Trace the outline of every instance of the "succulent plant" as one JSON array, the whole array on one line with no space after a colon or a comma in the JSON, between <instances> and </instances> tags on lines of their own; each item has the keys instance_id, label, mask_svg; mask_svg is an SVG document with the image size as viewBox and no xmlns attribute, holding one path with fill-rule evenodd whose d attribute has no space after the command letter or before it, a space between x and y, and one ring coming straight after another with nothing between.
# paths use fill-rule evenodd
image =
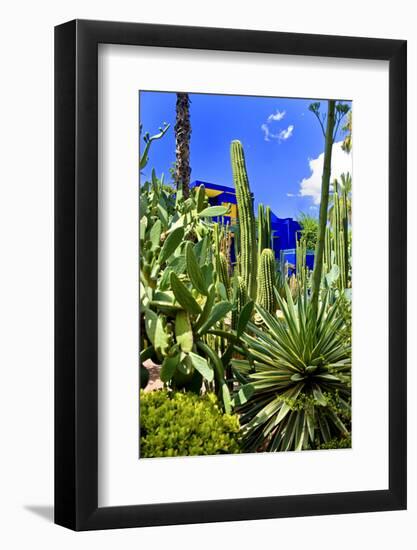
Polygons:
<instances>
[{"instance_id":1,"label":"succulent plant","mask_svg":"<svg viewBox=\"0 0 417 550\"><path fill-rule=\"evenodd\" d=\"M285 300L276 294L282 318L272 315L259 305L255 306L267 329L262 329L250 322L242 338L246 346L248 357L244 360L235 359L233 363L235 373L243 382L235 398L238 403L246 450L281 451L315 448L330 441L335 437L349 438L351 406L351 347L344 334L345 320L337 303L329 306L326 298L320 305L318 318L313 309L306 290L300 295L295 303L287 286Z\"/></svg>"},{"instance_id":2,"label":"succulent plant","mask_svg":"<svg viewBox=\"0 0 417 550\"><path fill-rule=\"evenodd\" d=\"M247 290L248 296L252 299L256 298L257 278L257 257L256 234L255 218L253 210L253 202L246 167L244 153L242 145L240 141L234 140L231 144L231 157L233 176L236 194L238 209L239 237L240 242L239 251L239 274L244 280Z\"/></svg>"},{"instance_id":3,"label":"succulent plant","mask_svg":"<svg viewBox=\"0 0 417 550\"><path fill-rule=\"evenodd\" d=\"M261 251L258 268L258 286L256 303L263 307L266 310L271 313L275 313L276 305L275 292L274 292L276 276L276 270L275 255L273 250L269 248L265 248Z\"/></svg>"},{"instance_id":4,"label":"succulent plant","mask_svg":"<svg viewBox=\"0 0 417 550\"><path fill-rule=\"evenodd\" d=\"M145 168L148 162L149 158L149 150L151 145L153 141L160 139L166 134L170 126L169 124L165 123L159 129L159 133L151 136L148 132L144 134L143 139L145 143L145 147L140 157L140 161L139 166L141 170Z\"/></svg>"},{"instance_id":5,"label":"succulent plant","mask_svg":"<svg viewBox=\"0 0 417 550\"><path fill-rule=\"evenodd\" d=\"M334 188L332 198L332 202L329 212L330 223L326 229L324 256L325 273L324 277L326 285L331 288L332 286L342 291L351 286L350 265L350 238L349 231L350 199L348 195L351 184L351 178L349 174L346 177L343 173L340 183L336 179L333 184Z\"/></svg>"},{"instance_id":6,"label":"succulent plant","mask_svg":"<svg viewBox=\"0 0 417 550\"><path fill-rule=\"evenodd\" d=\"M248 300L248 298L245 281L240 275L236 275L234 281L233 299L234 307L232 314L232 328L236 330L239 316L244 306Z\"/></svg>"},{"instance_id":7,"label":"succulent plant","mask_svg":"<svg viewBox=\"0 0 417 550\"><path fill-rule=\"evenodd\" d=\"M269 206L265 207L261 202L258 206L258 257L261 254L263 249L267 248L271 248L272 237L271 226L271 210Z\"/></svg>"},{"instance_id":8,"label":"succulent plant","mask_svg":"<svg viewBox=\"0 0 417 550\"><path fill-rule=\"evenodd\" d=\"M231 143L231 161L238 208L238 226L212 222L229 211L223 206L210 206L204 184L191 190L185 199L180 187L177 191L165 184L153 171L151 181L145 182L140 189L140 351L141 385L146 386L148 372L143 364L147 359L161 365L160 378L164 382L161 403L163 404L176 394L179 400L193 392L189 402L200 403L204 396L215 394L219 404L228 415L235 408L240 415L245 451L285 451L286 450L330 448L350 445L351 306L347 288L350 286L349 196L344 182L334 184L333 205L325 233L323 270L318 309L311 306L311 275L306 264L307 245L303 237L296 244L296 274L290 274L283 254L277 273L274 251L272 250L271 209L259 204L256 222L242 144L238 140ZM153 451L165 456L181 453L170 446ZM236 264L231 265L231 247L235 246Z\"/></svg>"},{"instance_id":9,"label":"succulent plant","mask_svg":"<svg viewBox=\"0 0 417 550\"><path fill-rule=\"evenodd\" d=\"M224 326L224 322L233 307L229 300L230 286L229 267L220 246L213 248L213 236L219 228L210 221L210 217L219 214L219 207L207 207L203 198L204 188L199 187L187 201L188 205L182 208L182 215L172 218L171 225L167 231L163 231L163 222L144 216L141 221L141 280L140 285L141 313L146 341L142 342L141 360L150 357L161 365L161 380L169 387L199 392L203 381L216 391L226 411L231 411L231 400L226 371L230 373L234 336L229 341L216 335L216 331L225 331L230 325ZM187 239L186 235L190 236L189 226L196 228L194 210L199 220L203 220L206 234L194 233L197 243ZM240 304L237 319L243 332L245 317L240 317L242 307L246 301L246 293L241 292L238 300ZM241 279L241 286L246 287ZM220 207L223 213L226 208Z\"/></svg>"}]
</instances>

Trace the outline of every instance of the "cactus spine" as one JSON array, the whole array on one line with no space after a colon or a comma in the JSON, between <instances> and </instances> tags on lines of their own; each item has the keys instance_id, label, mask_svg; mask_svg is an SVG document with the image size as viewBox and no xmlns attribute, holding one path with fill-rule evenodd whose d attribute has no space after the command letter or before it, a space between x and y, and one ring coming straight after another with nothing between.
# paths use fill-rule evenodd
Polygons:
<instances>
[{"instance_id":1,"label":"cactus spine","mask_svg":"<svg viewBox=\"0 0 417 550\"><path fill-rule=\"evenodd\" d=\"M327 226L326 231L324 260L325 264L325 269L328 273L334 264L339 268L339 275L337 279L337 286L339 290L343 290L349 286L349 239L347 194L345 189L338 184L336 179L334 183L333 204L330 219L330 226Z\"/></svg>"},{"instance_id":2,"label":"cactus spine","mask_svg":"<svg viewBox=\"0 0 417 550\"><path fill-rule=\"evenodd\" d=\"M252 198L246 168L243 148L241 143L236 140L231 142L231 161L238 208L239 225L240 251L239 272L246 286L249 298L256 299L257 276L257 255L255 219L253 209Z\"/></svg>"},{"instance_id":3,"label":"cactus spine","mask_svg":"<svg viewBox=\"0 0 417 550\"><path fill-rule=\"evenodd\" d=\"M265 228L266 240L266 244L265 248L272 248L271 243L272 245L272 239L271 218L271 210L270 206L266 206L265 211Z\"/></svg>"},{"instance_id":4,"label":"cactus spine","mask_svg":"<svg viewBox=\"0 0 417 550\"><path fill-rule=\"evenodd\" d=\"M232 312L232 329L236 329L239 316L242 309L248 300L245 281L241 276L237 275L234 278L234 304L235 306Z\"/></svg>"},{"instance_id":5,"label":"cactus spine","mask_svg":"<svg viewBox=\"0 0 417 550\"><path fill-rule=\"evenodd\" d=\"M228 270L228 263L225 254L222 252L220 252L217 261L219 262L216 266L216 270L218 273L220 282L222 282L225 288L228 295L230 290L230 280Z\"/></svg>"},{"instance_id":6,"label":"cactus spine","mask_svg":"<svg viewBox=\"0 0 417 550\"><path fill-rule=\"evenodd\" d=\"M220 229L219 223L215 223L213 229L214 255L214 264L218 279L224 286L228 297L230 294L230 287L229 266L227 258L225 254L222 250L222 243L223 241L221 231L224 232L224 228Z\"/></svg>"},{"instance_id":7,"label":"cactus spine","mask_svg":"<svg viewBox=\"0 0 417 550\"><path fill-rule=\"evenodd\" d=\"M258 279L257 302L258 304L271 313L275 313L276 305L274 290L275 280L275 256L273 250L266 248L261 252L258 270Z\"/></svg>"},{"instance_id":8,"label":"cactus spine","mask_svg":"<svg viewBox=\"0 0 417 550\"><path fill-rule=\"evenodd\" d=\"M263 204L259 204L258 207L258 255L260 255L263 249L267 248L271 248L271 211L269 205L265 208Z\"/></svg>"},{"instance_id":9,"label":"cactus spine","mask_svg":"<svg viewBox=\"0 0 417 550\"><path fill-rule=\"evenodd\" d=\"M264 247L263 246L263 241L262 243L263 238L264 216L264 211L263 204L259 203L258 208L258 220L257 218L258 232L257 236L258 238L258 255L259 257Z\"/></svg>"},{"instance_id":10,"label":"cactus spine","mask_svg":"<svg viewBox=\"0 0 417 550\"><path fill-rule=\"evenodd\" d=\"M303 288L307 281L308 277L308 268L306 264L306 257L307 251L306 242L304 238L296 239L296 275L299 286ZM326 263L326 248L325 246L324 263Z\"/></svg>"}]
</instances>

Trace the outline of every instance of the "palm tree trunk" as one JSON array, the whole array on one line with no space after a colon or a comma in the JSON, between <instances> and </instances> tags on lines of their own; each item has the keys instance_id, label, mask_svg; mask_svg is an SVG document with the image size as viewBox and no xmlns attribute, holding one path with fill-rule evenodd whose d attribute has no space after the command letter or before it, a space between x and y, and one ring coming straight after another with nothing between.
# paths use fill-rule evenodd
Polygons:
<instances>
[{"instance_id":1,"label":"palm tree trunk","mask_svg":"<svg viewBox=\"0 0 417 550\"><path fill-rule=\"evenodd\" d=\"M191 129L189 108L190 102L189 97L187 93L177 93L176 108L176 122L175 126L176 150L176 157L175 178L177 190L182 190L183 197L186 199L189 195L189 189L191 169L190 166L190 141Z\"/></svg>"},{"instance_id":2,"label":"palm tree trunk","mask_svg":"<svg viewBox=\"0 0 417 550\"><path fill-rule=\"evenodd\" d=\"M326 229L328 214L329 193L331 170L331 160L333 141L333 135L335 123L335 100L328 100L327 124L325 138L325 143L324 162L322 178L321 196L318 235L315 253L314 267L312 279L312 289L311 304L316 316L318 311L318 302L322 275L323 267L323 259Z\"/></svg>"}]
</instances>

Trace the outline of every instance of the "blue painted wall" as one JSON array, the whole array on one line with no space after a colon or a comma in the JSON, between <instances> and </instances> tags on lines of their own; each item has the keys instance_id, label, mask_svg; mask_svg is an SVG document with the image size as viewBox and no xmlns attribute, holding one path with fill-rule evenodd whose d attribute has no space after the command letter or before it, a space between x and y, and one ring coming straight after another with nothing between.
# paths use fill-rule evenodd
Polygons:
<instances>
[{"instance_id":1,"label":"blue painted wall","mask_svg":"<svg viewBox=\"0 0 417 550\"><path fill-rule=\"evenodd\" d=\"M277 261L280 257L281 251L285 251L285 256L288 260L288 262L295 265L295 252L297 232L301 230L300 224L292 218L280 218L271 212L272 245ZM202 183L207 189L220 192L216 197L209 197L209 203L213 206L221 205L224 203L237 204L235 189L231 187L223 186L199 180L195 180L190 187L200 186ZM213 219L217 221L227 224L236 224L235 219L226 216L219 219ZM314 259L314 254L307 254L307 264L312 270Z\"/></svg>"}]
</instances>

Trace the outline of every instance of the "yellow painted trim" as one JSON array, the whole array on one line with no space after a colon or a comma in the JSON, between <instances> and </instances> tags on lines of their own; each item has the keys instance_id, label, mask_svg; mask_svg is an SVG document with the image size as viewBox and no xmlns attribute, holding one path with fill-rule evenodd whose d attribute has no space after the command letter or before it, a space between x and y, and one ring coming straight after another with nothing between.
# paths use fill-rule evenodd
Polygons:
<instances>
[{"instance_id":1,"label":"yellow painted trim","mask_svg":"<svg viewBox=\"0 0 417 550\"><path fill-rule=\"evenodd\" d=\"M210 189L206 188L205 190L206 194L207 197L211 197L212 198L217 196L223 193L222 191L214 190L215 189Z\"/></svg>"}]
</instances>

